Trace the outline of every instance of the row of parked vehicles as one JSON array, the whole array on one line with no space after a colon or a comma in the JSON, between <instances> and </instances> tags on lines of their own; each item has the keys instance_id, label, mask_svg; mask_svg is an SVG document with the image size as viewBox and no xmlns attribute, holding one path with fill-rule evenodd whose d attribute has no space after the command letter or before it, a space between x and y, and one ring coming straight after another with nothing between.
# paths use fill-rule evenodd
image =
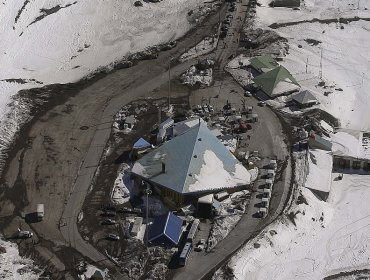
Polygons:
<instances>
[{"instance_id":1,"label":"row of parked vehicles","mask_svg":"<svg viewBox=\"0 0 370 280\"><path fill-rule=\"evenodd\" d=\"M275 178L275 174L277 167L277 161L275 160L271 160L269 164L268 169L264 169L266 170L264 176L265 180L263 188L263 192L260 204L261 206L259 209L258 214L261 218L265 218L267 216L270 203L271 196L273 188L273 183Z\"/></svg>"},{"instance_id":2,"label":"row of parked vehicles","mask_svg":"<svg viewBox=\"0 0 370 280\"><path fill-rule=\"evenodd\" d=\"M214 112L214 109L212 105L208 104L203 104L205 105L197 105L193 110L194 113L201 115L207 115Z\"/></svg>"},{"instance_id":3,"label":"row of parked vehicles","mask_svg":"<svg viewBox=\"0 0 370 280\"><path fill-rule=\"evenodd\" d=\"M116 217L117 213L121 213L136 214L140 215L143 213L141 209L135 208L131 209L126 207L116 208L115 206L107 205L103 205L101 208L102 211L101 216L106 218L101 223L101 225L116 225L117 221L112 218ZM112 233L111 233L107 235L106 239L114 241L116 241L120 240L120 239L119 235Z\"/></svg>"},{"instance_id":4,"label":"row of parked vehicles","mask_svg":"<svg viewBox=\"0 0 370 280\"><path fill-rule=\"evenodd\" d=\"M186 242L180 254L179 259L179 265L181 266L185 266L187 261L194 246L195 246L194 250L199 252L205 250L206 245L206 241L205 239L201 239L194 245L195 237L199 228L200 220L195 218L188 233L186 238Z\"/></svg>"}]
</instances>

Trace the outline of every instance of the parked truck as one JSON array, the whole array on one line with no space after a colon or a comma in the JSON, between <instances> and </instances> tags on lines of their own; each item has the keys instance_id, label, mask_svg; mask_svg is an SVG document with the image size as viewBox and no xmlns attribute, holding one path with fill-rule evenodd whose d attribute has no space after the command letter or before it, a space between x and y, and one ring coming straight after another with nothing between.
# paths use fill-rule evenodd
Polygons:
<instances>
[{"instance_id":1,"label":"parked truck","mask_svg":"<svg viewBox=\"0 0 370 280\"><path fill-rule=\"evenodd\" d=\"M44 204L37 204L37 211L36 209L37 217L38 221L42 221L44 217Z\"/></svg>"}]
</instances>

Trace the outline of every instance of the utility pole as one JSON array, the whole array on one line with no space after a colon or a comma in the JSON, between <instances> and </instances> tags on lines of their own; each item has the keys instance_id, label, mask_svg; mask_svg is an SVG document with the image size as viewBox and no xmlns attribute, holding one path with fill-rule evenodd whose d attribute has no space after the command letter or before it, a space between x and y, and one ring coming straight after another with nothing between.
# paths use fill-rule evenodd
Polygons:
<instances>
[{"instance_id":1,"label":"utility pole","mask_svg":"<svg viewBox=\"0 0 370 280\"><path fill-rule=\"evenodd\" d=\"M218 16L218 20L220 26L221 20L221 0L219 0L219 5Z\"/></svg>"},{"instance_id":2,"label":"utility pole","mask_svg":"<svg viewBox=\"0 0 370 280\"><path fill-rule=\"evenodd\" d=\"M148 246L149 230L149 223L148 218L149 202L149 196L152 192L150 188L147 185L146 188L144 191L144 192L146 195L146 203L147 201L146 206L146 245L148 251Z\"/></svg>"},{"instance_id":3,"label":"utility pole","mask_svg":"<svg viewBox=\"0 0 370 280\"><path fill-rule=\"evenodd\" d=\"M323 54L323 50L321 47L320 62L320 67L319 74L319 78L322 79L322 64Z\"/></svg>"},{"instance_id":4,"label":"utility pole","mask_svg":"<svg viewBox=\"0 0 370 280\"><path fill-rule=\"evenodd\" d=\"M308 63L309 59L307 55L306 66L306 75L308 72Z\"/></svg>"},{"instance_id":5,"label":"utility pole","mask_svg":"<svg viewBox=\"0 0 370 280\"><path fill-rule=\"evenodd\" d=\"M168 70L168 112L170 112L171 106L170 100L171 96L171 63L173 58L174 57L170 56L168 67L169 67Z\"/></svg>"}]
</instances>

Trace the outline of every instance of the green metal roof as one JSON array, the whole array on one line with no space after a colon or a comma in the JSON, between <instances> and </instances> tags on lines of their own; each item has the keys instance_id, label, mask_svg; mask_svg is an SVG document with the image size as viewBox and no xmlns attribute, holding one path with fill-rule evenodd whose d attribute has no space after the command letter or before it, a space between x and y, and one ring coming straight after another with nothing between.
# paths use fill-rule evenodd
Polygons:
<instances>
[{"instance_id":1,"label":"green metal roof","mask_svg":"<svg viewBox=\"0 0 370 280\"><path fill-rule=\"evenodd\" d=\"M279 66L279 64L269 55L260 55L262 56L255 57L251 59L250 58L250 63L253 68L260 72L262 72L264 73L269 71Z\"/></svg>"},{"instance_id":2,"label":"green metal roof","mask_svg":"<svg viewBox=\"0 0 370 280\"><path fill-rule=\"evenodd\" d=\"M258 76L253 79L254 83L264 92L271 97L275 97L291 91L297 90L301 87L295 79L285 67L279 66L268 72L262 74Z\"/></svg>"}]
</instances>

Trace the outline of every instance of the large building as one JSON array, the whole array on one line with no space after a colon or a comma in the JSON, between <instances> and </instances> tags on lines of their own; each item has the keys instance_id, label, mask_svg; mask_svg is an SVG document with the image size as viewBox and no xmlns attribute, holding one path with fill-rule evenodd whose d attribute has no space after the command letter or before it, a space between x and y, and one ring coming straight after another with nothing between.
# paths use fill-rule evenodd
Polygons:
<instances>
[{"instance_id":1,"label":"large building","mask_svg":"<svg viewBox=\"0 0 370 280\"><path fill-rule=\"evenodd\" d=\"M294 92L299 91L300 86L296 80L286 68L282 66L279 66L275 68L254 78L253 81L256 87L265 93L269 98L273 98L284 95L287 95Z\"/></svg>"},{"instance_id":2,"label":"large building","mask_svg":"<svg viewBox=\"0 0 370 280\"><path fill-rule=\"evenodd\" d=\"M248 171L213 134L204 123L200 123L182 134L172 139L144 156L135 163L131 171L137 187L142 188L148 185L168 203L176 208L181 207L184 203L189 202L205 194L227 189L237 189L249 185L251 176Z\"/></svg>"},{"instance_id":3,"label":"large building","mask_svg":"<svg viewBox=\"0 0 370 280\"><path fill-rule=\"evenodd\" d=\"M334 168L347 169L351 168L354 169L362 169L366 171L370 171L370 133L366 132L347 129L338 129L332 138L333 145L332 149L333 153L333 164Z\"/></svg>"}]
</instances>

